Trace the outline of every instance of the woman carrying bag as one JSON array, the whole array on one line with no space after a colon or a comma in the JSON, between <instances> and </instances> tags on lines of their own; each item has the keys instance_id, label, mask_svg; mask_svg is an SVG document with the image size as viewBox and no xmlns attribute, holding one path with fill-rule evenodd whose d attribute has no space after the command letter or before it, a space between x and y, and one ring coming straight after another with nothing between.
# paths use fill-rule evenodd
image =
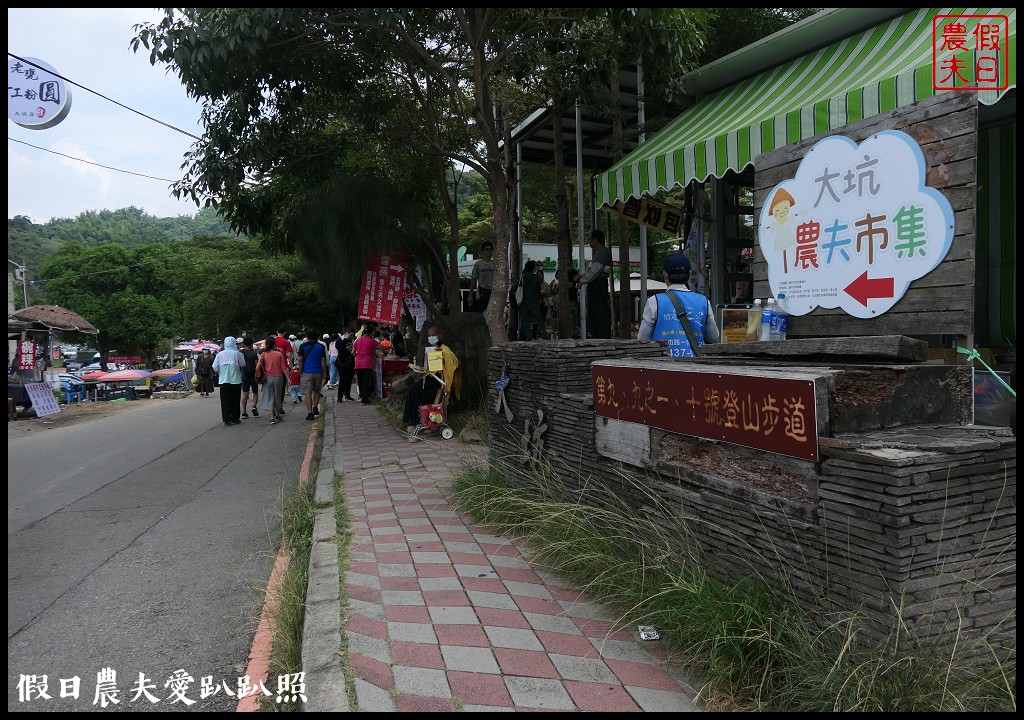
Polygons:
<instances>
[{"instance_id":1,"label":"woman carrying bag","mask_svg":"<svg viewBox=\"0 0 1024 720\"><path fill-rule=\"evenodd\" d=\"M286 356L276 347L273 336L268 336L264 351L260 356L256 367L255 376L258 382L261 376L265 378L259 404L260 409L271 413L269 424L275 424L283 420L282 395L282 390L286 383L289 369Z\"/></svg>"}]
</instances>

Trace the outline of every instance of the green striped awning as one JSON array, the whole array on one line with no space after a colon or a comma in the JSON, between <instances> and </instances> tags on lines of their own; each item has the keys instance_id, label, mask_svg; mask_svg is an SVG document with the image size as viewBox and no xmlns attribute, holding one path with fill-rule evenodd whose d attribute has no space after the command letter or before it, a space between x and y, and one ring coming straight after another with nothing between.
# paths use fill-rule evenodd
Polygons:
<instances>
[{"instance_id":1,"label":"green striped awning","mask_svg":"<svg viewBox=\"0 0 1024 720\"><path fill-rule=\"evenodd\" d=\"M757 155L935 95L938 91L933 84L933 18L937 15L1006 15L1009 20L1009 88L1016 87L1015 8L926 8L913 11L713 93L692 106L654 136L598 178L598 206L606 205L713 176L721 177L729 170L742 171ZM987 105L996 102L1007 90L979 92L979 101ZM973 81L974 53L967 53L964 74ZM967 33L980 21L966 20Z\"/></svg>"}]
</instances>

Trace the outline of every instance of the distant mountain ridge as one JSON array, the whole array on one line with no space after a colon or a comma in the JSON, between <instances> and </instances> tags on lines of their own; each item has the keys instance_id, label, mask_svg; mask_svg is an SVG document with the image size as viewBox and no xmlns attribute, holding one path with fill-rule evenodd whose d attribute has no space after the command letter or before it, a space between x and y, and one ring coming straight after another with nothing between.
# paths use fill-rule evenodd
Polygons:
<instances>
[{"instance_id":1,"label":"distant mountain ridge","mask_svg":"<svg viewBox=\"0 0 1024 720\"><path fill-rule=\"evenodd\" d=\"M114 241L128 248L155 243L166 244L199 236L238 236L217 214L213 208L205 208L192 217L186 215L162 218L149 215L139 208L132 206L117 210L85 211L74 219L56 218L44 224L34 224L28 217L20 215L8 219L8 256L11 261L26 265L30 278L35 276L44 260L55 252L65 242L75 240L87 247L93 247Z\"/></svg>"}]
</instances>

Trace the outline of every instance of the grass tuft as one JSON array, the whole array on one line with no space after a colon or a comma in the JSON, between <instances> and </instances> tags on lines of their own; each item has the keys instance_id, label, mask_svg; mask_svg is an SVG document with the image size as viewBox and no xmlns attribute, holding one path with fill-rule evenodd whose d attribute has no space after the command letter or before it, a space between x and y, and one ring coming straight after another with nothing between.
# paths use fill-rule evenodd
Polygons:
<instances>
[{"instance_id":1,"label":"grass tuft","mask_svg":"<svg viewBox=\"0 0 1024 720\"><path fill-rule=\"evenodd\" d=\"M299 488L293 496L285 502L282 515L282 552L289 554L289 566L283 577L279 591L277 609L274 617L273 644L269 665L271 677L302 672L302 640L304 620L304 606L316 506L315 497L315 481L309 481ZM263 709L275 711L297 711L301 709L298 702L263 703ZM318 463L314 463L310 470L310 478L316 477Z\"/></svg>"}]
</instances>

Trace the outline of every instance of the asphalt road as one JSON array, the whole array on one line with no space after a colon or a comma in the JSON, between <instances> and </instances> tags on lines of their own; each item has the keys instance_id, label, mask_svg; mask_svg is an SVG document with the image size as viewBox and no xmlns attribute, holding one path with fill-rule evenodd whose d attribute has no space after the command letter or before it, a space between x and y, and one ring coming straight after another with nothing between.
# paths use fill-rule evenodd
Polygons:
<instances>
[{"instance_id":1,"label":"asphalt road","mask_svg":"<svg viewBox=\"0 0 1024 720\"><path fill-rule=\"evenodd\" d=\"M8 439L8 711L102 710L102 699L97 701L98 674L108 668L115 670L118 704L108 704L106 710L233 711L237 702L224 688L235 691L245 667L280 538L280 511L284 498L293 495L313 424L303 420L304 411L289 412L285 422L271 427L263 416L226 428L221 421L219 397L145 401L146 405L107 418ZM48 700L33 692L27 701L20 698L30 675L46 676ZM189 706L175 695L176 684L168 682L180 670L195 679L181 695L197 702ZM61 698L62 684L71 688L74 677L80 678L78 699ZM156 704L138 691L141 672L144 676ZM219 691L201 700L203 677Z\"/></svg>"}]
</instances>

